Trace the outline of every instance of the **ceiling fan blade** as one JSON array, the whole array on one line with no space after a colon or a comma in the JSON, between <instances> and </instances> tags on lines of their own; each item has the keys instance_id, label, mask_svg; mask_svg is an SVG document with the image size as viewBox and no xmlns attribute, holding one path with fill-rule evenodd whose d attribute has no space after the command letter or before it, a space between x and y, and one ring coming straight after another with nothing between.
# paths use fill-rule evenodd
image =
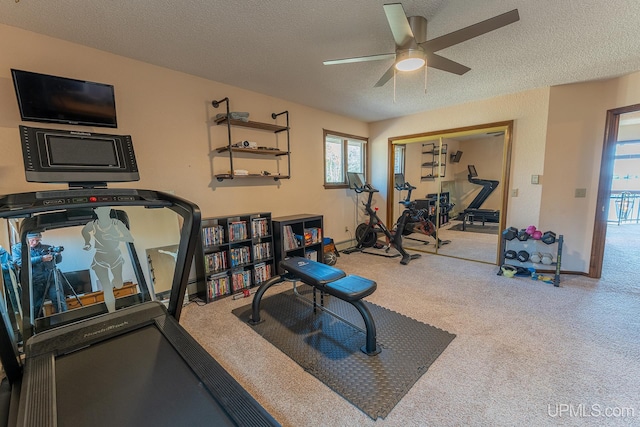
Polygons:
<instances>
[{"instance_id":1,"label":"ceiling fan blade","mask_svg":"<svg viewBox=\"0 0 640 427\"><path fill-rule=\"evenodd\" d=\"M389 53L387 54L372 55L368 56L348 58L323 61L323 65L330 65L350 63L372 61L388 59L395 59L396 55L395 53Z\"/></svg>"},{"instance_id":2,"label":"ceiling fan blade","mask_svg":"<svg viewBox=\"0 0 640 427\"><path fill-rule=\"evenodd\" d=\"M470 70L470 68L451 60L431 52L426 52L427 62L427 66L459 75L462 75Z\"/></svg>"},{"instance_id":3,"label":"ceiling fan blade","mask_svg":"<svg viewBox=\"0 0 640 427\"><path fill-rule=\"evenodd\" d=\"M396 46L401 47L414 39L414 35L410 26L404 10L402 4L398 3L388 4L383 6L391 30L395 41Z\"/></svg>"},{"instance_id":4,"label":"ceiling fan blade","mask_svg":"<svg viewBox=\"0 0 640 427\"><path fill-rule=\"evenodd\" d=\"M375 87L381 87L383 86L393 77L395 68L393 64L383 75L379 80L374 86Z\"/></svg>"},{"instance_id":5,"label":"ceiling fan blade","mask_svg":"<svg viewBox=\"0 0 640 427\"><path fill-rule=\"evenodd\" d=\"M518 21L519 15L517 8L513 10L478 23L453 32L427 41L420 45L428 52L435 52L489 32Z\"/></svg>"}]
</instances>

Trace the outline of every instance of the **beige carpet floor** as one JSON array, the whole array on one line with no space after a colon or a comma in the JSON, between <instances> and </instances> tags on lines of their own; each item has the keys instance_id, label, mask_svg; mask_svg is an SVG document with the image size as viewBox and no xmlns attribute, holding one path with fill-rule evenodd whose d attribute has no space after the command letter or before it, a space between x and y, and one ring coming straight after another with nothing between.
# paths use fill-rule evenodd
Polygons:
<instances>
[{"instance_id":1,"label":"beige carpet floor","mask_svg":"<svg viewBox=\"0 0 640 427\"><path fill-rule=\"evenodd\" d=\"M457 337L385 419L373 420L335 393L240 321L230 311L248 303L250 299L223 299L207 305L190 304L184 308L180 323L281 423L285 426L563 426L640 425L640 282L637 267L640 256L629 253L628 244L631 232L618 227L608 238L621 240L623 249L618 254L611 245L607 248L603 278L598 280L564 274L559 288L526 278L507 278L496 275L497 266L427 254L405 266L400 265L397 258L388 259L359 253L340 256L336 266L346 271L376 280L379 288L367 300L452 333ZM267 294L289 289L289 283L273 287ZM635 230L640 240L640 226L635 226Z\"/></svg>"}]
</instances>

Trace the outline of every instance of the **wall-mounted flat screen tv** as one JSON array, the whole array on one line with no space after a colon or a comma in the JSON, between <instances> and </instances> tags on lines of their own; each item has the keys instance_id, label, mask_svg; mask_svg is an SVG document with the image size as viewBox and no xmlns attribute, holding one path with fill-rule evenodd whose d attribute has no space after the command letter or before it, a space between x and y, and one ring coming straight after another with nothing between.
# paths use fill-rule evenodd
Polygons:
<instances>
[{"instance_id":1,"label":"wall-mounted flat screen tv","mask_svg":"<svg viewBox=\"0 0 640 427\"><path fill-rule=\"evenodd\" d=\"M117 128L114 87L111 85L12 69L12 76L22 120L28 121Z\"/></svg>"}]
</instances>

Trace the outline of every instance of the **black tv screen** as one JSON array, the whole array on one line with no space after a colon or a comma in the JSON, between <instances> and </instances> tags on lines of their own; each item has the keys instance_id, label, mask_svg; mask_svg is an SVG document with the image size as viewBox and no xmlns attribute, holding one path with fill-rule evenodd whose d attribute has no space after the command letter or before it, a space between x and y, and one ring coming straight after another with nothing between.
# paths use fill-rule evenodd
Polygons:
<instances>
[{"instance_id":1,"label":"black tv screen","mask_svg":"<svg viewBox=\"0 0 640 427\"><path fill-rule=\"evenodd\" d=\"M12 75L21 117L24 121L47 122L113 128L117 128L114 87L112 85L73 79L13 69Z\"/></svg>"}]
</instances>

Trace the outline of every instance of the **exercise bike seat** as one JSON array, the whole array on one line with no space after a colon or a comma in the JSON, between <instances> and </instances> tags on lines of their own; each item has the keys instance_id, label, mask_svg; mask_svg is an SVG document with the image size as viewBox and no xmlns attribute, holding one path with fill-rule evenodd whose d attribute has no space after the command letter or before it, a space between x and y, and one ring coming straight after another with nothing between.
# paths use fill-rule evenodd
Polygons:
<instances>
[{"instance_id":1,"label":"exercise bike seat","mask_svg":"<svg viewBox=\"0 0 640 427\"><path fill-rule=\"evenodd\" d=\"M302 257L293 257L280 262L280 267L299 279L303 282L308 284L321 290L329 283L345 277L344 271L322 263L314 262Z\"/></svg>"}]
</instances>

